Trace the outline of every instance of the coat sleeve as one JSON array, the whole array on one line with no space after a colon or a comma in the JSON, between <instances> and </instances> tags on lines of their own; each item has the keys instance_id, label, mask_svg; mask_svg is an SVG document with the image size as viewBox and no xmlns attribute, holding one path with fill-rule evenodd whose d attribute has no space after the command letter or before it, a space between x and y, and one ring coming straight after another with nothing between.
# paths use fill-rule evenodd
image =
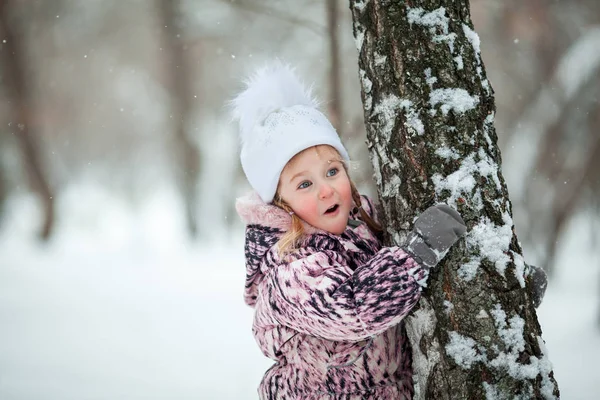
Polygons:
<instances>
[{"instance_id":1,"label":"coat sleeve","mask_svg":"<svg viewBox=\"0 0 600 400\"><path fill-rule=\"evenodd\" d=\"M419 300L421 293L421 286L427 277L427 271L419 266L408 254L398 247L384 247L366 263L353 271L347 264L343 256L335 251L327 250L315 253L305 258L275 267L267 277L262 295L269 304L274 320L299 332L330 340L347 341L359 341L382 332L400 322Z\"/></svg>"}]
</instances>

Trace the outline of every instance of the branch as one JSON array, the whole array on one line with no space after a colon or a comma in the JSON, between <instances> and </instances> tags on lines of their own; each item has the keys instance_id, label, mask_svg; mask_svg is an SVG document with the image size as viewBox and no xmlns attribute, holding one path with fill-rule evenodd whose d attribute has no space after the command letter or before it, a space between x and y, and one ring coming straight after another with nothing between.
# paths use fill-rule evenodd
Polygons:
<instances>
[{"instance_id":1,"label":"branch","mask_svg":"<svg viewBox=\"0 0 600 400\"><path fill-rule=\"evenodd\" d=\"M276 18L294 25L296 25L309 30L314 33L320 36L325 36L327 30L325 27L312 21L304 19L298 18L294 16L265 5L256 3L250 0L244 1L221 0L221 1L241 10L248 11L253 13Z\"/></svg>"},{"instance_id":2,"label":"branch","mask_svg":"<svg viewBox=\"0 0 600 400\"><path fill-rule=\"evenodd\" d=\"M547 244L548 247L545 253L545 258L542 263L550 273L554 269L553 266L557 245L557 241L570 217L575 214L576 207L586 185L591 182L598 169L598 160L600 157L600 136L594 136L589 145L590 150L586 159L579 168L564 174L569 177L560 177L559 182L568 181L573 183L569 189L555 194L552 217L553 217L553 224Z\"/></svg>"},{"instance_id":3,"label":"branch","mask_svg":"<svg viewBox=\"0 0 600 400\"><path fill-rule=\"evenodd\" d=\"M546 132L562 115L564 107L597 72L600 68L600 52L596 49L600 48L600 25L586 31L584 35L569 48L560 61L550 83L541 90L536 99L525 113L523 118L514 125L511 138L506 147L508 151L503 163L512 167L505 170L506 180L514 184L511 192L516 199L522 199L525 186L525 180L519 178L523 176L523 171L530 171L533 167L536 152Z\"/></svg>"}]
</instances>

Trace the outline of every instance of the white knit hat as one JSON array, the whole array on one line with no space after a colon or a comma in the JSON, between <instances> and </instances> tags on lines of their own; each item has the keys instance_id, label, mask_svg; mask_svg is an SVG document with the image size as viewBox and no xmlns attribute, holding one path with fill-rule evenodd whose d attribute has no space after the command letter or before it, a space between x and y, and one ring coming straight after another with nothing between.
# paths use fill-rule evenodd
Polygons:
<instances>
[{"instance_id":1,"label":"white knit hat","mask_svg":"<svg viewBox=\"0 0 600 400\"><path fill-rule=\"evenodd\" d=\"M240 122L241 164L248 181L264 202L269 203L273 200L281 173L288 161L301 151L316 145L329 145L335 148L345 161L349 161L349 156L334 128L325 116L317 108L319 103L311 96L310 89L305 88L296 76L292 68L280 62L276 62L258 70L254 76L249 79L246 89L233 100L233 116Z\"/></svg>"}]
</instances>

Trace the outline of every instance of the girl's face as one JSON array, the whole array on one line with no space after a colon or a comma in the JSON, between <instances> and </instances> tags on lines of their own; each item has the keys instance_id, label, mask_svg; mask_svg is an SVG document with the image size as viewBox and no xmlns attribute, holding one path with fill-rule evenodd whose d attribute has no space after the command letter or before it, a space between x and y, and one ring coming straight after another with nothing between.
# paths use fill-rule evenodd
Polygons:
<instances>
[{"instance_id":1,"label":"girl's face","mask_svg":"<svg viewBox=\"0 0 600 400\"><path fill-rule=\"evenodd\" d=\"M281 197L301 219L315 227L336 234L340 234L345 230L352 205L352 199L350 181L341 162L341 157L335 149L326 145L322 145L309 148L299 153L290 160L280 175L278 192Z\"/></svg>"}]
</instances>

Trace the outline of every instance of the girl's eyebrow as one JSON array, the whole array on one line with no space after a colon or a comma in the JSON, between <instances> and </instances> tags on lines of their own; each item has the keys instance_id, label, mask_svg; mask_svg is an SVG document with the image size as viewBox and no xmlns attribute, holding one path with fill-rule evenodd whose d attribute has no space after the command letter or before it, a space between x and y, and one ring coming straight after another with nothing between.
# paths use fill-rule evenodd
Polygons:
<instances>
[{"instance_id":1,"label":"girl's eyebrow","mask_svg":"<svg viewBox=\"0 0 600 400\"><path fill-rule=\"evenodd\" d=\"M293 176L292 177L289 182L291 183L293 180L299 176L304 174L308 172L308 171L304 170L306 171L302 171L298 173Z\"/></svg>"},{"instance_id":2,"label":"girl's eyebrow","mask_svg":"<svg viewBox=\"0 0 600 400\"><path fill-rule=\"evenodd\" d=\"M292 176L289 182L291 183L294 179L301 175L305 174L309 171L305 170L300 172L299 172ZM337 159L331 159L326 161L330 164L336 162L341 163L341 161Z\"/></svg>"}]
</instances>

